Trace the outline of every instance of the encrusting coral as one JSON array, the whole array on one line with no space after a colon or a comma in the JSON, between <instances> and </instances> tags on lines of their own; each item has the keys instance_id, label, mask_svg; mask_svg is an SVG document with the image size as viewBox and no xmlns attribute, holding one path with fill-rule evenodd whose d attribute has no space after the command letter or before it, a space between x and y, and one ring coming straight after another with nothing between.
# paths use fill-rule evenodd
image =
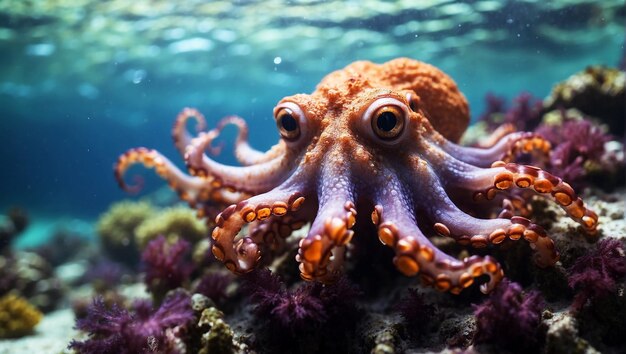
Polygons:
<instances>
[{"instance_id":1,"label":"encrusting coral","mask_svg":"<svg viewBox=\"0 0 626 354\"><path fill-rule=\"evenodd\" d=\"M155 210L149 203L141 202L122 201L112 205L107 212L100 216L97 226L97 231L104 249L108 256L115 260L130 266L136 266L139 260L139 253L135 245L135 233L138 226L151 216L155 214Z\"/></svg>"},{"instance_id":2,"label":"encrusting coral","mask_svg":"<svg viewBox=\"0 0 626 354\"><path fill-rule=\"evenodd\" d=\"M575 108L587 115L599 118L610 127L610 131L616 135L624 134L626 114L626 77L626 73L617 69L603 66L589 66L584 70L571 76L566 80L554 86L550 95L544 102L545 111L562 108Z\"/></svg>"},{"instance_id":3,"label":"encrusting coral","mask_svg":"<svg viewBox=\"0 0 626 354\"><path fill-rule=\"evenodd\" d=\"M143 250L150 241L162 235L171 241L176 238L181 238L186 240L192 245L206 238L209 233L209 231L205 223L198 219L194 211L185 206L176 206L162 210L143 221L135 231L135 241L140 250Z\"/></svg>"},{"instance_id":4,"label":"encrusting coral","mask_svg":"<svg viewBox=\"0 0 626 354\"><path fill-rule=\"evenodd\" d=\"M0 297L0 339L20 337L29 334L42 318L43 314L33 306L24 298L12 294L8 294Z\"/></svg>"}]
</instances>

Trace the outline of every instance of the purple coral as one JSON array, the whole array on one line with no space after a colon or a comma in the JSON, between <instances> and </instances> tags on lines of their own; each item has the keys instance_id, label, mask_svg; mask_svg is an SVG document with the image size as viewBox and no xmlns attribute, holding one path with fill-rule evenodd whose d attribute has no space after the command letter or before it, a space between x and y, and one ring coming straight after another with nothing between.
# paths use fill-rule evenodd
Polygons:
<instances>
[{"instance_id":1,"label":"purple coral","mask_svg":"<svg viewBox=\"0 0 626 354\"><path fill-rule=\"evenodd\" d=\"M200 279L195 288L195 293L199 293L206 296L210 298L215 302L218 303L222 301L227 297L226 293L228 285L231 283L232 279L229 275L221 273L210 273L205 275Z\"/></svg>"},{"instance_id":2,"label":"purple coral","mask_svg":"<svg viewBox=\"0 0 626 354\"><path fill-rule=\"evenodd\" d=\"M424 299L423 295L419 294L418 290L414 288L409 288L406 296L401 299L397 304L396 309L400 314L406 324L411 331L411 333L418 333L427 328L436 313L435 306L426 302Z\"/></svg>"},{"instance_id":3,"label":"purple coral","mask_svg":"<svg viewBox=\"0 0 626 354\"><path fill-rule=\"evenodd\" d=\"M496 95L491 93L487 93L485 97L485 110L478 119L480 121L486 121L490 130L496 129L499 124L496 121L495 117L504 113L506 108L506 103L505 98Z\"/></svg>"},{"instance_id":4,"label":"purple coral","mask_svg":"<svg viewBox=\"0 0 626 354\"><path fill-rule=\"evenodd\" d=\"M138 300L130 311L115 304L107 308L103 299L99 297L94 300L93 304L89 307L87 317L77 321L76 328L89 333L89 339L82 341L73 340L68 346L80 353L118 353L122 354L131 353L166 352L175 352L171 337L167 335L166 331L175 327L188 325L194 318L189 296L182 292L178 292L166 298L160 307L155 312L150 302L145 300Z\"/></svg>"},{"instance_id":5,"label":"purple coral","mask_svg":"<svg viewBox=\"0 0 626 354\"><path fill-rule=\"evenodd\" d=\"M575 311L579 310L590 300L603 297L615 292L617 285L617 281L626 276L626 259L623 245L619 240L613 239L604 239L599 241L595 249L580 257L576 261L568 270L569 275L568 280L569 286L577 291L572 306Z\"/></svg>"},{"instance_id":6,"label":"purple coral","mask_svg":"<svg viewBox=\"0 0 626 354\"><path fill-rule=\"evenodd\" d=\"M518 130L533 130L538 124L542 117L542 100L535 98L530 93L523 92L514 98L513 105L505 114L505 122L515 125Z\"/></svg>"},{"instance_id":7,"label":"purple coral","mask_svg":"<svg viewBox=\"0 0 626 354\"><path fill-rule=\"evenodd\" d=\"M533 97L530 93L523 92L513 99L512 107L507 109L505 99L490 93L486 95L485 99L486 103L486 107L485 111L478 119L487 123L489 130L493 130L505 123L511 124L519 130L531 130L535 128L541 119L542 111L542 101Z\"/></svg>"},{"instance_id":8,"label":"purple coral","mask_svg":"<svg viewBox=\"0 0 626 354\"><path fill-rule=\"evenodd\" d=\"M515 349L525 349L534 348L540 342L541 334L539 329L541 322L541 313L545 303L539 292L534 291L524 294L519 284L504 279L496 288L488 299L479 305L473 305L477 328L476 334L474 339L476 343L494 343L506 348Z\"/></svg>"},{"instance_id":9,"label":"purple coral","mask_svg":"<svg viewBox=\"0 0 626 354\"><path fill-rule=\"evenodd\" d=\"M158 298L163 295L168 291L179 287L189 280L189 277L193 270L193 266L189 257L190 245L185 239L178 239L173 243L169 243L164 236L160 236L149 242L142 254L142 259L145 269L145 281L149 291Z\"/></svg>"},{"instance_id":10,"label":"purple coral","mask_svg":"<svg viewBox=\"0 0 626 354\"><path fill-rule=\"evenodd\" d=\"M269 319L271 324L279 329L295 332L313 327L344 315L348 317L355 313L356 307L353 300L360 292L344 278L331 285L325 285L318 283L306 283L293 290L288 290L278 277L266 269L253 272L247 278L246 288L251 300L255 305L254 311L258 318Z\"/></svg>"},{"instance_id":11,"label":"purple coral","mask_svg":"<svg viewBox=\"0 0 626 354\"><path fill-rule=\"evenodd\" d=\"M611 136L605 133L596 125L587 120L576 120L567 117L565 112L561 110L561 114L564 120L563 124L558 126L542 125L535 131L548 140L553 146L553 151L550 158L550 171L577 187L581 184L586 174L584 166L588 162L601 164L602 158L605 152L605 143L611 140Z\"/></svg>"}]
</instances>

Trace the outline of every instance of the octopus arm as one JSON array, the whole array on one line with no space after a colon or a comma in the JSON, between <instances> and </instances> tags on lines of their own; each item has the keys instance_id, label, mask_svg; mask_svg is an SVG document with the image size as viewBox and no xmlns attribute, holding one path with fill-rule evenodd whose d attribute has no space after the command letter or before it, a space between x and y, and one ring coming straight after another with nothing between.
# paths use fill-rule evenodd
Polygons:
<instances>
[{"instance_id":1,"label":"octopus arm","mask_svg":"<svg viewBox=\"0 0 626 354\"><path fill-rule=\"evenodd\" d=\"M432 144L439 146L443 151L456 159L460 160L478 167L489 167L492 162L500 160L505 161L510 161L516 156L521 153L529 153L534 151L538 151L544 154L548 153L550 149L550 143L537 134L528 132L515 132L506 135L500 139L493 145L487 148L471 147L462 146L454 143L440 136L435 135L431 139Z\"/></svg>"},{"instance_id":2,"label":"octopus arm","mask_svg":"<svg viewBox=\"0 0 626 354\"><path fill-rule=\"evenodd\" d=\"M351 229L354 225L356 220L355 198L352 184L346 173L338 173L340 169L329 164L324 164L323 173L318 191L319 208L308 234L300 243L296 259L300 264L301 277L305 280L315 280L325 282L331 282L337 278L340 272L345 254L345 247L351 240L354 233Z\"/></svg>"},{"instance_id":3,"label":"octopus arm","mask_svg":"<svg viewBox=\"0 0 626 354\"><path fill-rule=\"evenodd\" d=\"M137 164L141 164L148 168L154 168L156 172L159 176L167 181L171 188L175 190L181 198L191 204L204 202L210 200L220 199L224 201L233 201L239 199L241 194L225 191L221 191L206 184L206 181L200 178L189 176L184 173L179 169L168 159L155 150L144 148L137 148L129 150L120 156L114 167L114 174L121 188L127 191L135 193L139 191L142 187L141 179L139 178L140 183L133 185L126 184L124 177L127 170L132 166Z\"/></svg>"},{"instance_id":4,"label":"octopus arm","mask_svg":"<svg viewBox=\"0 0 626 354\"><path fill-rule=\"evenodd\" d=\"M185 108L177 115L172 131L172 135L174 142L176 148L183 157L187 147L193 138L187 129L187 124L190 119L194 119L196 122L196 132L199 133L206 129L207 126L205 117L197 110L193 108Z\"/></svg>"},{"instance_id":5,"label":"octopus arm","mask_svg":"<svg viewBox=\"0 0 626 354\"><path fill-rule=\"evenodd\" d=\"M428 170L428 172L418 178L413 178L413 194L421 190L427 190L431 193L415 201L417 210L424 210L431 222L434 222L433 229L439 234L446 237L451 237L461 244L470 245L476 248L482 248L490 244L500 244L507 238L516 241L523 237L535 252L535 262L542 267L554 265L558 261L559 256L552 241L541 227L532 223L528 219L517 216L511 218L481 219L471 216L459 209L449 197L438 179L432 170Z\"/></svg>"},{"instance_id":6,"label":"octopus arm","mask_svg":"<svg viewBox=\"0 0 626 354\"><path fill-rule=\"evenodd\" d=\"M503 277L502 269L494 259L488 256L483 258L475 256L459 260L446 254L434 246L422 232L417 225L412 203L408 198L409 194L402 191L398 180L394 177L387 183L388 187L376 196L376 205L371 219L378 227L378 235L381 242L395 250L394 264L400 272L408 276L413 276L419 274L423 282L428 285L434 285L439 291L449 291L456 294L473 284L475 278L485 275L489 275L489 281L481 286L481 291L485 293L490 292Z\"/></svg>"},{"instance_id":7,"label":"octopus arm","mask_svg":"<svg viewBox=\"0 0 626 354\"><path fill-rule=\"evenodd\" d=\"M426 155L430 164L443 181L447 188L452 187L471 191L474 201L487 200L493 200L499 192L510 193L514 191L531 191L535 194L545 197L554 201L565 211L568 216L580 224L586 232L588 240L595 240L597 236L598 217L592 210L588 209L569 184L565 182L560 178L536 167L496 161L490 168L480 168L455 159L451 156L442 159L440 156Z\"/></svg>"},{"instance_id":8,"label":"octopus arm","mask_svg":"<svg viewBox=\"0 0 626 354\"><path fill-rule=\"evenodd\" d=\"M186 152L185 159L189 172L193 175L211 180L212 184L223 187L252 194L256 194L264 192L280 184L285 178L290 171L295 162L296 157L289 153L285 153L267 161L255 165L245 166L232 166L222 164L210 158L204 153L220 131L215 129L207 133L203 133L192 140Z\"/></svg>"},{"instance_id":9,"label":"octopus arm","mask_svg":"<svg viewBox=\"0 0 626 354\"><path fill-rule=\"evenodd\" d=\"M282 140L277 144L273 146L270 150L264 152L251 147L248 141L249 129L245 120L237 116L228 116L219 121L216 127L217 131L220 132L228 125L234 125L238 130L234 148L234 154L238 161L240 163L245 166L257 165L280 157L285 154L286 150L285 144Z\"/></svg>"},{"instance_id":10,"label":"octopus arm","mask_svg":"<svg viewBox=\"0 0 626 354\"><path fill-rule=\"evenodd\" d=\"M237 238L243 226L248 223L266 220L272 216L281 217L298 210L304 201L302 194L297 190L298 186L289 181L269 192L257 195L236 204L232 204L216 216L216 226L212 233L213 243L212 250L214 256L225 264L228 269L237 274L241 274L251 271L258 262L261 256L260 246L264 241L261 234L250 234L243 237Z\"/></svg>"},{"instance_id":11,"label":"octopus arm","mask_svg":"<svg viewBox=\"0 0 626 354\"><path fill-rule=\"evenodd\" d=\"M273 254L280 254L286 252L289 245L286 240L295 231L301 228L309 222L307 221L313 218L308 215L306 208L302 208L288 215L282 216L273 215L265 220L257 220L249 225L250 236L256 244L265 244Z\"/></svg>"}]
</instances>

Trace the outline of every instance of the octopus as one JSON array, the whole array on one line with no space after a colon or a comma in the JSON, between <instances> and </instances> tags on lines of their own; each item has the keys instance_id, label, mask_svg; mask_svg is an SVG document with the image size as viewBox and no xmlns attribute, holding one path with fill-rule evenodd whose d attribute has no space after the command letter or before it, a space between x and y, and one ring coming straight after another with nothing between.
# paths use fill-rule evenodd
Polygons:
<instances>
[{"instance_id":1,"label":"octopus","mask_svg":"<svg viewBox=\"0 0 626 354\"><path fill-rule=\"evenodd\" d=\"M532 248L534 262L541 267L553 266L559 259L555 244L542 227L523 216L529 197L540 195L558 204L568 216L580 224L588 239L593 240L597 234L598 216L588 209L569 184L541 168L513 163L516 156L523 153L549 153L550 143L530 132L495 132L487 146L467 147L458 143L470 121L467 101L452 79L434 66L405 57L380 64L360 60L326 76L312 94L298 94L281 99L272 111L280 137L278 143L265 152L255 149L248 143L249 129L244 120L236 116L224 117L212 130L206 130L206 119L197 111L188 107L177 117L173 130L174 143L186 163L187 174L157 151L145 148L132 149L121 155L114 169L116 177L122 188L133 191L141 185L126 185L123 174L135 163L154 169L199 215L213 221L212 254L236 275L251 272L263 258L266 262L274 255L284 252L294 231L310 224L307 235L290 243L298 248L296 258L302 280L332 282L340 275L357 223L368 225L371 232L361 233L355 237L376 237L394 251L393 264L405 276L419 276L424 284L456 294L478 282L483 293L491 291L504 276L501 265L491 256L474 255L459 259L437 248L428 236L440 235L477 249L500 244L507 240L524 240ZM238 128L233 152L240 166L221 164L212 156L220 153L215 141L227 125ZM196 120L196 135L187 130L187 122Z\"/></svg>"}]
</instances>

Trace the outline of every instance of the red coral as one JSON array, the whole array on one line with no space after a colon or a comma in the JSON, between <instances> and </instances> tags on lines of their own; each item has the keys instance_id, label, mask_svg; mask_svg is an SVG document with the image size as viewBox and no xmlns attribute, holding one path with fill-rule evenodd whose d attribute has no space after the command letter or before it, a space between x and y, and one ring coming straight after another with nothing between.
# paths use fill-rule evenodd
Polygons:
<instances>
[{"instance_id":1,"label":"red coral","mask_svg":"<svg viewBox=\"0 0 626 354\"><path fill-rule=\"evenodd\" d=\"M595 249L580 257L576 261L568 270L569 275L568 280L569 286L577 291L571 308L576 311L580 310L587 302L587 301L603 297L615 292L617 285L617 281L626 275L626 261L623 244L618 240L614 239L604 239L599 241Z\"/></svg>"},{"instance_id":2,"label":"red coral","mask_svg":"<svg viewBox=\"0 0 626 354\"><path fill-rule=\"evenodd\" d=\"M179 326L186 326L194 319L194 315L189 296L179 291L168 297L158 309L154 311L149 301L137 301L130 311L116 304L108 308L101 297L96 298L89 308L86 318L77 320L76 328L89 333L89 339L81 342L73 340L68 347L80 353L146 353L150 352L171 353L175 352L174 345L166 334L166 330Z\"/></svg>"},{"instance_id":3,"label":"red coral","mask_svg":"<svg viewBox=\"0 0 626 354\"><path fill-rule=\"evenodd\" d=\"M171 245L164 236L160 236L149 242L142 254L142 259L145 269L145 281L149 291L158 298L162 296L168 291L179 287L189 280L189 277L193 270L193 265L189 257L190 245L185 239L179 239Z\"/></svg>"},{"instance_id":4,"label":"red coral","mask_svg":"<svg viewBox=\"0 0 626 354\"><path fill-rule=\"evenodd\" d=\"M511 350L527 350L535 347L540 343L541 334L539 330L541 322L541 313L545 303L539 292L534 291L524 294L520 285L505 279L498 285L489 298L479 305L474 305L474 314L476 318L477 330L474 339L476 343L493 343Z\"/></svg>"}]
</instances>

